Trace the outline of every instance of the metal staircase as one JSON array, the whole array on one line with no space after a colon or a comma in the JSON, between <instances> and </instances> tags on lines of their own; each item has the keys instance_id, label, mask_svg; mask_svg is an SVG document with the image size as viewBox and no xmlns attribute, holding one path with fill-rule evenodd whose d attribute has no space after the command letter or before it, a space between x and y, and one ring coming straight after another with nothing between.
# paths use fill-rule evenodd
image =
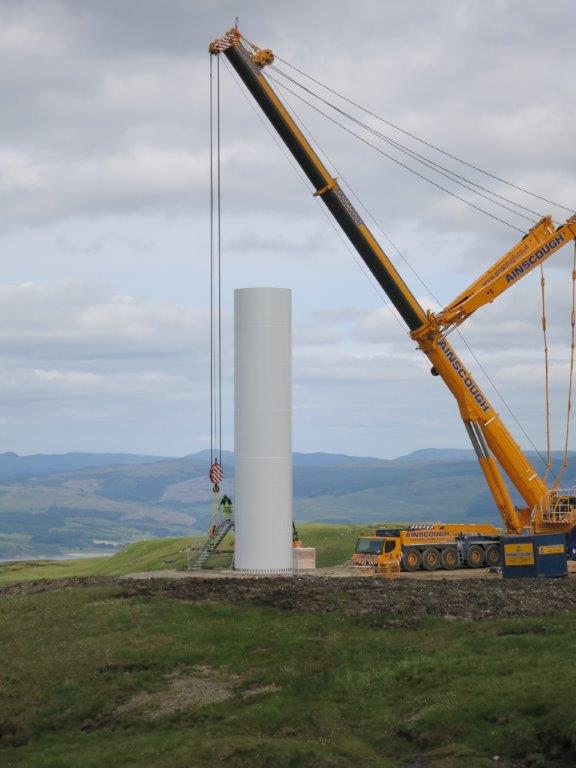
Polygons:
<instances>
[{"instance_id":1,"label":"metal staircase","mask_svg":"<svg viewBox=\"0 0 576 768\"><path fill-rule=\"evenodd\" d=\"M458 557L459 566L462 567L465 565L465 559L463 541L461 536L456 536L456 546Z\"/></svg>"},{"instance_id":2,"label":"metal staircase","mask_svg":"<svg viewBox=\"0 0 576 768\"><path fill-rule=\"evenodd\" d=\"M214 528L213 532L199 549L195 559L188 568L192 571L199 571L203 569L210 556L216 552L226 536L233 527L233 521L229 519L222 522Z\"/></svg>"}]
</instances>

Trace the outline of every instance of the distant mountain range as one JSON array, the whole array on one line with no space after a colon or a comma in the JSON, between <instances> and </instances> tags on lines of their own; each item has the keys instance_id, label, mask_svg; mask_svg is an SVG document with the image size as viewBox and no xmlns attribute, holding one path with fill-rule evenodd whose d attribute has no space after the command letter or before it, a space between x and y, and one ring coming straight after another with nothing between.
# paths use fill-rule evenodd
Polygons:
<instances>
[{"instance_id":1,"label":"distant mountain range","mask_svg":"<svg viewBox=\"0 0 576 768\"><path fill-rule=\"evenodd\" d=\"M37 454L22 456L12 452L0 453L0 477L19 475L39 475L56 472L64 472L122 465L150 464L165 461L178 461L177 457L166 457L136 454L73 452L62 454ZM294 466L325 466L362 464L367 465L383 465L392 462L460 460L470 460L473 456L473 451L464 449L422 449L390 461L373 457L360 457L343 454L318 453L293 453ZM210 450L204 450L184 457L195 462L210 461ZM222 451L222 464L229 465L234 464L234 454L229 451Z\"/></svg>"},{"instance_id":2,"label":"distant mountain range","mask_svg":"<svg viewBox=\"0 0 576 768\"><path fill-rule=\"evenodd\" d=\"M209 450L179 458L124 454L73 453L57 455L18 456L12 453L0 454L0 558L57 554L71 551L108 550L137 538L190 535L206 529L209 523L212 494L207 476L210 459ZM394 521L482 520L498 522L494 506L472 450L424 449L393 460L324 453L294 453L294 512L296 520L364 523ZM222 491L234 495L234 456L228 451L222 457L225 475ZM572 468L564 479L565 488L575 484L576 477ZM555 462L558 466L561 458L555 454Z\"/></svg>"},{"instance_id":3,"label":"distant mountain range","mask_svg":"<svg viewBox=\"0 0 576 768\"><path fill-rule=\"evenodd\" d=\"M40 454L21 456L11 452L0 453L0 477L14 475L37 474L44 474L52 472L81 470L91 467L102 467L116 465L127 465L160 462L164 458L146 455L122 454L106 454L73 452L64 454Z\"/></svg>"}]
</instances>

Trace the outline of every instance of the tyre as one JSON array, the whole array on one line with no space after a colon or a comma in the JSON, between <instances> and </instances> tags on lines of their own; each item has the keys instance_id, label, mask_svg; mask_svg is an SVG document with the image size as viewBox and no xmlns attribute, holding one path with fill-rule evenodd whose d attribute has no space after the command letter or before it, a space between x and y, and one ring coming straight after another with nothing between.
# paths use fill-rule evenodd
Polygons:
<instances>
[{"instance_id":1,"label":"tyre","mask_svg":"<svg viewBox=\"0 0 576 768\"><path fill-rule=\"evenodd\" d=\"M421 553L417 549L408 547L404 550L401 561L403 569L410 572L416 571L420 569L422 561Z\"/></svg>"},{"instance_id":2,"label":"tyre","mask_svg":"<svg viewBox=\"0 0 576 768\"><path fill-rule=\"evenodd\" d=\"M479 568L483 566L485 557L484 549L479 545L474 544L469 547L466 558L467 565L472 568Z\"/></svg>"},{"instance_id":3,"label":"tyre","mask_svg":"<svg viewBox=\"0 0 576 768\"><path fill-rule=\"evenodd\" d=\"M453 570L459 567L459 561L457 549L454 547L447 547L440 552L440 558L441 564L443 569L448 570Z\"/></svg>"},{"instance_id":4,"label":"tyre","mask_svg":"<svg viewBox=\"0 0 576 768\"><path fill-rule=\"evenodd\" d=\"M430 548L425 549L422 555L422 566L424 570L431 571L438 570L441 566L440 555L439 550L433 547L428 547Z\"/></svg>"},{"instance_id":5,"label":"tyre","mask_svg":"<svg viewBox=\"0 0 576 768\"><path fill-rule=\"evenodd\" d=\"M485 557L486 566L493 567L500 565L500 550L499 545L495 544L491 544L486 548Z\"/></svg>"}]
</instances>

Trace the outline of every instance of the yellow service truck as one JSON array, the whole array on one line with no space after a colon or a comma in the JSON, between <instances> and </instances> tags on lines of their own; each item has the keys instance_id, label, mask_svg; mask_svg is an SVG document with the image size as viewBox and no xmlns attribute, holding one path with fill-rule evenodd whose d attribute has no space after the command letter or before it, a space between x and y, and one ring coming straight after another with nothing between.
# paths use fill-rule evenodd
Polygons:
<instances>
[{"instance_id":1,"label":"yellow service truck","mask_svg":"<svg viewBox=\"0 0 576 768\"><path fill-rule=\"evenodd\" d=\"M400 563L403 570L414 572L420 569L430 571L440 569L451 570L466 566L473 568L497 566L500 562L500 533L495 526L483 524L422 524L408 526L404 528L377 529L373 534L359 537L352 559L352 567L378 569L394 563Z\"/></svg>"}]
</instances>

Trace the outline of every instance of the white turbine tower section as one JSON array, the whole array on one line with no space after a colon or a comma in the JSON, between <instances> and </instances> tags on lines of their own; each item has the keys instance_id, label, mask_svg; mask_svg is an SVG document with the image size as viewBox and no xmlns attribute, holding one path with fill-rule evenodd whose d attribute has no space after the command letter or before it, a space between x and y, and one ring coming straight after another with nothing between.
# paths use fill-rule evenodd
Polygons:
<instances>
[{"instance_id":1,"label":"white turbine tower section","mask_svg":"<svg viewBox=\"0 0 576 768\"><path fill-rule=\"evenodd\" d=\"M235 503L234 507L235 541L235 570L256 573L283 573L292 571L292 345L291 290L278 288L245 288L235 290Z\"/></svg>"}]
</instances>

